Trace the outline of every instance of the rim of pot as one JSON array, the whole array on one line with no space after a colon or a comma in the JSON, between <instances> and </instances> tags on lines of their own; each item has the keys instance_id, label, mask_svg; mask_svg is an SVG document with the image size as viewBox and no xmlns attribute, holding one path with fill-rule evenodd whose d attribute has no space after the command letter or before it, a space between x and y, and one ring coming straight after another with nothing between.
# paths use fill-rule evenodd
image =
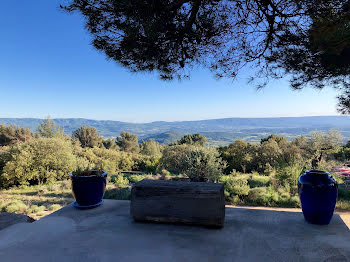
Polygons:
<instances>
[{"instance_id":1,"label":"rim of pot","mask_svg":"<svg viewBox=\"0 0 350 262\"><path fill-rule=\"evenodd\" d=\"M325 174L329 175L330 173L326 171L323 170L311 169L306 171L305 170L304 174L311 174L320 175Z\"/></svg>"},{"instance_id":2,"label":"rim of pot","mask_svg":"<svg viewBox=\"0 0 350 262\"><path fill-rule=\"evenodd\" d=\"M89 170L87 171L84 172L101 172L103 173L99 174L94 174L86 176L82 176L71 173L69 174L71 178L72 177L86 178L93 177L105 177L107 176L107 172L103 170ZM85 173L83 172L81 172L81 173Z\"/></svg>"}]
</instances>

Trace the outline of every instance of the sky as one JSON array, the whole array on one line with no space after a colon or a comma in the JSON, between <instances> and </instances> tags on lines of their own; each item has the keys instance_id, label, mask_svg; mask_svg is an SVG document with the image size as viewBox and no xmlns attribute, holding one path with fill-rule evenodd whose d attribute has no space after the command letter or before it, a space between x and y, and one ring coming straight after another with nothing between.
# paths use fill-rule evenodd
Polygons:
<instances>
[{"instance_id":1,"label":"sky","mask_svg":"<svg viewBox=\"0 0 350 262\"><path fill-rule=\"evenodd\" d=\"M44 118L48 116L55 118L84 118L100 120L114 120L130 122L171 121L210 119L233 117L271 117L325 115L336 115L336 91L330 88L319 91L309 88L299 91L290 90L287 79L275 81L258 92L253 85L249 85L246 78L250 73L248 69L236 80L225 79L216 80L210 72L204 69L197 69L192 72L190 80L166 82L159 79L156 73L132 73L115 62L107 60L104 54L94 49L90 43L91 38L84 28L83 18L78 14L68 14L59 9L59 4L66 4L67 0L37 0L33 1L23 0L0 0L0 117L27 117Z\"/></svg>"}]
</instances>

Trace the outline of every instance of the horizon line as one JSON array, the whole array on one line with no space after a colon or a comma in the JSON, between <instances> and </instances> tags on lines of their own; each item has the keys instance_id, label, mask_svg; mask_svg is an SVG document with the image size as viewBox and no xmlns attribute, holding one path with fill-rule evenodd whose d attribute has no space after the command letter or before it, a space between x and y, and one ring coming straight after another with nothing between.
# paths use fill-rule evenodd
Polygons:
<instances>
[{"instance_id":1,"label":"horizon line","mask_svg":"<svg viewBox=\"0 0 350 262\"><path fill-rule=\"evenodd\" d=\"M292 118L300 118L321 117L349 117L349 115L343 115L339 114L337 115L317 115L295 116L289 116L267 117L234 117L212 118L206 119L184 120L179 120L171 121L159 120L147 122L132 122L116 120L97 119L78 117L58 117L52 118L49 116L52 120L65 120L72 119L76 120L80 119L82 120L103 121L108 121L125 123L140 124L148 124L160 122L170 123L177 122L187 122L208 121L214 120L233 119L271 119ZM34 117L0 117L0 119L32 119L45 120L47 117L46 118Z\"/></svg>"}]
</instances>

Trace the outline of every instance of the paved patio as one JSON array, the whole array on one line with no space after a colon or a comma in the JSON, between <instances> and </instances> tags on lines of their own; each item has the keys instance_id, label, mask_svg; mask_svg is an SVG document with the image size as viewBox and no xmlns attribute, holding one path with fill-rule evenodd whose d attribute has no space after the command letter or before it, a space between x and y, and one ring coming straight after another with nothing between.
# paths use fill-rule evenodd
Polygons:
<instances>
[{"instance_id":1,"label":"paved patio","mask_svg":"<svg viewBox=\"0 0 350 262\"><path fill-rule=\"evenodd\" d=\"M296 212L227 207L225 228L219 230L188 226L176 225L135 223L129 216L129 201L106 200L103 206L90 210L77 210L70 205L42 219L31 224L22 223L14 225L0 231L0 261L4 262L77 261L205 261L338 261L350 261L350 231L339 215L335 215L330 225L326 226L319 226L308 224L304 221L302 213Z\"/></svg>"}]
</instances>

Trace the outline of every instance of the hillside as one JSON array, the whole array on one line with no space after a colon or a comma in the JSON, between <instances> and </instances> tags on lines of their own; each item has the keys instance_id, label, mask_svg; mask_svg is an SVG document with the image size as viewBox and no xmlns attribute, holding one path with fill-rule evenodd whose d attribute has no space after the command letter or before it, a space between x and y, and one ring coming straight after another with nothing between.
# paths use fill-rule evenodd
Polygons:
<instances>
[{"instance_id":1,"label":"hillside","mask_svg":"<svg viewBox=\"0 0 350 262\"><path fill-rule=\"evenodd\" d=\"M243 139L250 142L258 142L261 138L273 133L279 134L285 136L290 139L303 134L307 135L314 131L328 131L334 128L339 130L343 135L345 139L350 139L350 117L344 116L314 116L310 117L294 117L272 118L229 118L193 121L184 121L168 122L162 121L147 123L134 123L106 120L94 120L77 118L55 119L56 124L64 129L65 133L70 134L76 129L83 125L95 127L103 137L116 137L123 131L127 131L138 135L140 140L151 138L161 143L167 144L176 140L184 134L198 132L206 136L210 144L227 144L231 142L235 139ZM35 131L43 119L31 118L0 118L0 124L10 125L14 124L22 127L26 127Z\"/></svg>"}]
</instances>

